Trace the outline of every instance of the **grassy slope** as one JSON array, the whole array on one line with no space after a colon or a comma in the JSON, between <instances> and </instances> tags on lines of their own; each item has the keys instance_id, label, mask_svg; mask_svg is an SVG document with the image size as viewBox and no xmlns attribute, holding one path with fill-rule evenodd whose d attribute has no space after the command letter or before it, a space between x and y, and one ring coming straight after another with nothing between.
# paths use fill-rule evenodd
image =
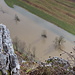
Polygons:
<instances>
[{"instance_id":1,"label":"grassy slope","mask_svg":"<svg viewBox=\"0 0 75 75\"><path fill-rule=\"evenodd\" d=\"M73 34L75 34L75 25L73 25L75 22L75 20L73 19L74 18L67 15L66 14L61 12L59 14L58 11L55 9L54 9L57 5L57 9L58 7L60 12L61 11L68 13L66 12L70 12L72 16L75 12L74 10L70 11L68 6L70 3L70 7L71 5L73 8L74 4L75 3L69 2L64 2L68 5L67 6L66 6L62 4L62 0L59 1L60 0L55 0L60 2L56 2L53 0L45 0L47 1L49 2L44 2L46 1L44 0L29 0L29 1L38 5L39 3L39 6L43 8L43 6L46 10L50 10L52 13L49 13L39 8L34 7L36 6L30 5L28 3L24 2L21 0L5 0L6 3L11 7L13 7L14 3L16 5L18 5L26 9L32 13L39 16L40 17L48 21L53 23L67 31ZM41 1L44 1L43 3L39 2ZM53 12L55 14L52 14ZM49 5L50 2L50 7ZM61 4L61 8L60 6ZM64 1L66 0L63 0Z\"/></svg>"}]
</instances>

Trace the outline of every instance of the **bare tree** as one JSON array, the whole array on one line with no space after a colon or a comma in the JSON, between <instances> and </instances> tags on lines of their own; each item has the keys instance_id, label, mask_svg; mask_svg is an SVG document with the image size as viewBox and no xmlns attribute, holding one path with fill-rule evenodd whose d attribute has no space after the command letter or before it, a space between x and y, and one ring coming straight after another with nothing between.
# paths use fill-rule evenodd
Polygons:
<instances>
[{"instance_id":1,"label":"bare tree","mask_svg":"<svg viewBox=\"0 0 75 75\"><path fill-rule=\"evenodd\" d=\"M35 56L36 48L37 47L33 47L32 51L33 49L33 56L35 59L36 54Z\"/></svg>"},{"instance_id":2,"label":"bare tree","mask_svg":"<svg viewBox=\"0 0 75 75\"><path fill-rule=\"evenodd\" d=\"M20 40L19 47L18 48L20 53L24 53L25 51L25 42L21 42Z\"/></svg>"},{"instance_id":3,"label":"bare tree","mask_svg":"<svg viewBox=\"0 0 75 75\"><path fill-rule=\"evenodd\" d=\"M15 50L18 51L19 47L20 39L19 41L18 37L15 37L13 40L13 45Z\"/></svg>"},{"instance_id":4,"label":"bare tree","mask_svg":"<svg viewBox=\"0 0 75 75\"><path fill-rule=\"evenodd\" d=\"M13 45L15 50L22 54L24 56L26 56L24 57L28 59L26 60L33 61L35 58L35 52L36 48L31 46L31 44L28 45L27 46L25 42L20 41L18 37L15 37L13 40ZM31 52L32 51L34 52Z\"/></svg>"},{"instance_id":5,"label":"bare tree","mask_svg":"<svg viewBox=\"0 0 75 75\"><path fill-rule=\"evenodd\" d=\"M62 49L61 48L62 53L59 55L62 56L63 54L67 54L68 55L67 59L71 66L74 67L75 67L75 52L68 52Z\"/></svg>"},{"instance_id":6,"label":"bare tree","mask_svg":"<svg viewBox=\"0 0 75 75\"><path fill-rule=\"evenodd\" d=\"M60 50L64 48L64 45L65 41L63 36L59 36L61 37L56 37L54 42L54 46L56 50L57 49Z\"/></svg>"},{"instance_id":7,"label":"bare tree","mask_svg":"<svg viewBox=\"0 0 75 75\"><path fill-rule=\"evenodd\" d=\"M15 20L17 22L15 23L20 22L20 18L15 14Z\"/></svg>"},{"instance_id":8,"label":"bare tree","mask_svg":"<svg viewBox=\"0 0 75 75\"><path fill-rule=\"evenodd\" d=\"M25 48L26 50L26 54L29 60L30 61L31 61L35 60L36 54L35 56L36 47L33 47L30 43L28 46L27 44Z\"/></svg>"},{"instance_id":9,"label":"bare tree","mask_svg":"<svg viewBox=\"0 0 75 75\"><path fill-rule=\"evenodd\" d=\"M21 39L20 41L18 37L15 37L13 40L13 45L15 50L20 52L21 53L25 52L25 46L26 48L25 44L26 46L25 42L22 42Z\"/></svg>"},{"instance_id":10,"label":"bare tree","mask_svg":"<svg viewBox=\"0 0 75 75\"><path fill-rule=\"evenodd\" d=\"M6 13L1 6L0 10L2 13Z\"/></svg>"},{"instance_id":11,"label":"bare tree","mask_svg":"<svg viewBox=\"0 0 75 75\"><path fill-rule=\"evenodd\" d=\"M45 43L47 38L47 34L46 30L43 30L41 34L42 42Z\"/></svg>"},{"instance_id":12,"label":"bare tree","mask_svg":"<svg viewBox=\"0 0 75 75\"><path fill-rule=\"evenodd\" d=\"M63 45L65 42L63 37L62 36L60 37L55 39L54 44L55 48L61 50L63 52L59 55L62 56L63 54L67 54L69 56L67 58L70 64L74 67L75 67L75 46L71 52L66 52L68 51L64 50Z\"/></svg>"},{"instance_id":13,"label":"bare tree","mask_svg":"<svg viewBox=\"0 0 75 75\"><path fill-rule=\"evenodd\" d=\"M46 30L43 30L42 35L41 33L42 38L47 38L47 34Z\"/></svg>"}]
</instances>

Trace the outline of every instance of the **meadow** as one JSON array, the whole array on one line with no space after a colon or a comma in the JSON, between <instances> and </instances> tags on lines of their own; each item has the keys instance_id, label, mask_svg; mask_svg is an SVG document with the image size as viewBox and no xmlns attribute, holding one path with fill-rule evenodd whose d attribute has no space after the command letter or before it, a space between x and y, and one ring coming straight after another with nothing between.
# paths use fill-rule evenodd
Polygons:
<instances>
[{"instance_id":1,"label":"meadow","mask_svg":"<svg viewBox=\"0 0 75 75\"><path fill-rule=\"evenodd\" d=\"M65 30L75 35L75 4L74 0L5 0L6 3L11 7L13 7L13 5L17 5L22 7L26 9L30 12L50 22L51 22Z\"/></svg>"}]
</instances>

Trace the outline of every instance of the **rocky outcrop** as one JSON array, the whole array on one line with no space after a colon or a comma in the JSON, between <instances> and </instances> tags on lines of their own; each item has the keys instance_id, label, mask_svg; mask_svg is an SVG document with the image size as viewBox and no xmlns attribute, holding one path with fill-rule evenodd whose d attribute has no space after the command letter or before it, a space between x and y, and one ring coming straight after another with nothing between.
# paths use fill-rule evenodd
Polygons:
<instances>
[{"instance_id":1,"label":"rocky outcrop","mask_svg":"<svg viewBox=\"0 0 75 75\"><path fill-rule=\"evenodd\" d=\"M0 70L2 71L2 75L8 75L7 71L10 71L11 75L20 75L19 72L20 66L18 61L17 56L14 52L13 46L12 43L10 36L10 32L9 31L6 27L5 25L1 24L0 25Z\"/></svg>"},{"instance_id":2,"label":"rocky outcrop","mask_svg":"<svg viewBox=\"0 0 75 75\"><path fill-rule=\"evenodd\" d=\"M70 65L68 61L58 57L51 57L53 58L49 58L48 61L47 59L45 63L41 62L41 64L37 67L34 69L29 71L27 75L75 75L75 72L74 72L72 67Z\"/></svg>"},{"instance_id":3,"label":"rocky outcrop","mask_svg":"<svg viewBox=\"0 0 75 75\"><path fill-rule=\"evenodd\" d=\"M66 70L69 66L70 68L70 65L68 61L58 57L51 57L53 58L49 58L47 61L47 64L44 66L55 66L56 65L64 67Z\"/></svg>"}]
</instances>

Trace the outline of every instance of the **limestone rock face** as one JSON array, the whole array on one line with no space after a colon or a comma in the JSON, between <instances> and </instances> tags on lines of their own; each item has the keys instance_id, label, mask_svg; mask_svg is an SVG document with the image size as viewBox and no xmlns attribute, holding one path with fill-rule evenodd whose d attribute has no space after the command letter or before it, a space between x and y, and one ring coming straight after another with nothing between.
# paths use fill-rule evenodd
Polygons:
<instances>
[{"instance_id":1,"label":"limestone rock face","mask_svg":"<svg viewBox=\"0 0 75 75\"><path fill-rule=\"evenodd\" d=\"M69 66L70 68L70 65L68 61L58 57L51 57L53 58L49 58L47 61L49 66L50 65L53 66L58 65L64 67L66 70Z\"/></svg>"},{"instance_id":2,"label":"limestone rock face","mask_svg":"<svg viewBox=\"0 0 75 75\"><path fill-rule=\"evenodd\" d=\"M8 75L7 70L11 72L11 75L20 75L19 70L20 70L20 66L18 61L17 56L14 52L13 45L10 37L10 33L8 29L7 29L5 25L1 24L0 25L0 70L1 70L3 74L1 75Z\"/></svg>"}]
</instances>

